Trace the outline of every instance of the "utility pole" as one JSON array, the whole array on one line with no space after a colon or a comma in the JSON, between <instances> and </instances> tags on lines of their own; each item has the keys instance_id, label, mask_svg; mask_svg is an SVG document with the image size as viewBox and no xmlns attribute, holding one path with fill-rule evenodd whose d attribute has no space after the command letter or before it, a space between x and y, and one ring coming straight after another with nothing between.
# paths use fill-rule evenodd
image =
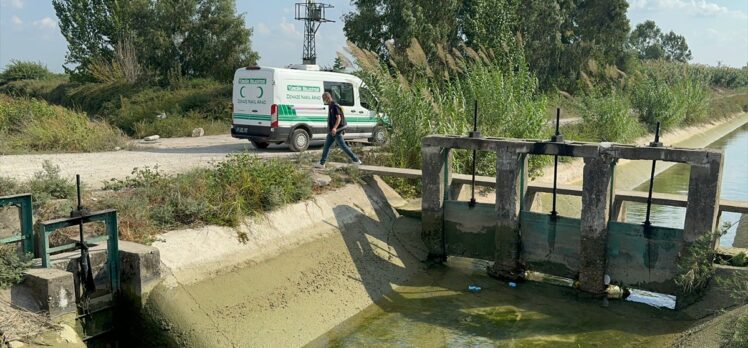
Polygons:
<instances>
[{"instance_id":1,"label":"utility pole","mask_svg":"<svg viewBox=\"0 0 748 348\"><path fill-rule=\"evenodd\" d=\"M316 33L322 23L335 22L326 18L326 9L334 7L332 5L323 3L317 3L313 0L307 0L305 3L295 3L295 19L304 21L304 40L302 62L306 65L316 65Z\"/></svg>"}]
</instances>

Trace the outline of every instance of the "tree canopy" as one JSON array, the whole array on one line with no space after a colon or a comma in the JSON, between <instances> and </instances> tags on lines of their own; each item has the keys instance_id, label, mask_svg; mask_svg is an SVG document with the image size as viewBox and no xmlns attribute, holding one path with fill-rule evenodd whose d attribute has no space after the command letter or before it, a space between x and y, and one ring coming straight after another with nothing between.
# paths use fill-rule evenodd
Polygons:
<instances>
[{"instance_id":1,"label":"tree canopy","mask_svg":"<svg viewBox=\"0 0 748 348\"><path fill-rule=\"evenodd\" d=\"M475 49L486 48L499 55L513 54L520 46L530 67L539 77L544 87L572 88L581 70L591 59L602 65L620 65L625 61L629 24L626 14L628 3L624 0L427 0L353 0L354 10L344 16L346 37L359 47L377 52L385 59L390 48L400 50L406 49L414 38L421 43L428 59L435 59L440 44L447 49L466 47Z\"/></svg>"},{"instance_id":2,"label":"tree canopy","mask_svg":"<svg viewBox=\"0 0 748 348\"><path fill-rule=\"evenodd\" d=\"M254 63L259 55L251 49L251 29L245 27L243 15L237 15L234 0L52 0L59 20L61 31L68 43L65 69L77 78L93 79L93 65L118 59L122 62L121 52L130 51L117 48L128 47L132 49L128 63L142 65L144 71L149 71L163 80L174 74L192 77L210 77L222 80L228 79L237 67Z\"/></svg>"},{"instance_id":3,"label":"tree canopy","mask_svg":"<svg viewBox=\"0 0 748 348\"><path fill-rule=\"evenodd\" d=\"M673 60L681 62L687 62L693 57L684 37L671 31L665 35L653 20L649 20L642 23L638 24L629 37L629 44L637 53L640 59L660 59Z\"/></svg>"}]
</instances>

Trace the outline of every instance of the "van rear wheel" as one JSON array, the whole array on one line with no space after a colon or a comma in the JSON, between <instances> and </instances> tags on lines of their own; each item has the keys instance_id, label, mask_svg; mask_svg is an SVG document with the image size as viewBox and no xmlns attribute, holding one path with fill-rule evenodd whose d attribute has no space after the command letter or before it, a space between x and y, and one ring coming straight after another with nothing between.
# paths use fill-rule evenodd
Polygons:
<instances>
[{"instance_id":1,"label":"van rear wheel","mask_svg":"<svg viewBox=\"0 0 748 348\"><path fill-rule=\"evenodd\" d=\"M288 145L291 150L297 152L301 152L305 151L308 147L310 143L311 138L309 134L306 130L302 129L295 129L289 137Z\"/></svg>"},{"instance_id":2,"label":"van rear wheel","mask_svg":"<svg viewBox=\"0 0 748 348\"><path fill-rule=\"evenodd\" d=\"M264 142L252 140L250 140L250 141L255 148L260 149L266 149L269 145L269 143L268 142Z\"/></svg>"}]
</instances>

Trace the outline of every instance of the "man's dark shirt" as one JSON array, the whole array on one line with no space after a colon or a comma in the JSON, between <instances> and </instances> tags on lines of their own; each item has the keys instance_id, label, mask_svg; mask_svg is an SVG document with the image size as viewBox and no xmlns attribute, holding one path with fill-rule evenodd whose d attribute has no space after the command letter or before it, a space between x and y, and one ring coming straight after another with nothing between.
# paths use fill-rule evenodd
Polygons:
<instances>
[{"instance_id":1,"label":"man's dark shirt","mask_svg":"<svg viewBox=\"0 0 748 348\"><path fill-rule=\"evenodd\" d=\"M331 102L328 107L328 121L327 119L328 126L328 130L332 130L337 120L337 115L340 114L341 116L341 120L339 126L336 128L341 131L347 127L347 123L343 114L342 110L338 104L334 102Z\"/></svg>"}]
</instances>

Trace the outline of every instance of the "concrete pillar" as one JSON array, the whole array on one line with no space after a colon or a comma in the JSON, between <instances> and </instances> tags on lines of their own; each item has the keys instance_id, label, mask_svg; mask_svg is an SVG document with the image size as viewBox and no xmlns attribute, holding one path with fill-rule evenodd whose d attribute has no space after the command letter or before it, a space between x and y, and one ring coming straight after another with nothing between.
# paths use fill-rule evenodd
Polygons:
<instances>
[{"instance_id":1,"label":"concrete pillar","mask_svg":"<svg viewBox=\"0 0 748 348\"><path fill-rule=\"evenodd\" d=\"M48 312L51 318L55 318L67 314L76 313L77 308L76 305L75 288L73 274L69 272L57 269L47 268L32 268L25 272L23 283L21 285L30 290L30 292L39 306L41 310Z\"/></svg>"},{"instance_id":2,"label":"concrete pillar","mask_svg":"<svg viewBox=\"0 0 748 348\"><path fill-rule=\"evenodd\" d=\"M460 183L452 183L449 188L449 194L448 199L453 200L458 200L462 191L462 190L465 185L464 185Z\"/></svg>"},{"instance_id":3,"label":"concrete pillar","mask_svg":"<svg viewBox=\"0 0 748 348\"><path fill-rule=\"evenodd\" d=\"M161 276L160 267L160 254L158 248L125 241L119 241L119 254L121 265L121 289L124 295L128 296L134 300L139 300L142 306L148 294L155 286L159 281Z\"/></svg>"},{"instance_id":4,"label":"concrete pillar","mask_svg":"<svg viewBox=\"0 0 748 348\"><path fill-rule=\"evenodd\" d=\"M736 248L748 248L748 214L741 214L740 218L737 224L736 235L732 246Z\"/></svg>"},{"instance_id":5,"label":"concrete pillar","mask_svg":"<svg viewBox=\"0 0 748 348\"><path fill-rule=\"evenodd\" d=\"M519 228L519 214L520 202L525 193L520 191L520 181L524 180L525 186L527 182L527 155L514 152L500 148L497 152L496 173L496 229L495 238L496 244L495 263L489 271L491 275L509 279L518 278L521 270L519 262L521 238Z\"/></svg>"},{"instance_id":6,"label":"concrete pillar","mask_svg":"<svg viewBox=\"0 0 748 348\"><path fill-rule=\"evenodd\" d=\"M688 202L684 226L684 239L687 245L699 239L703 234L711 232L716 229L719 206L722 171L722 157L718 155L714 155L706 165L691 165L688 193Z\"/></svg>"},{"instance_id":7,"label":"concrete pillar","mask_svg":"<svg viewBox=\"0 0 748 348\"><path fill-rule=\"evenodd\" d=\"M582 205L581 219L580 278L580 288L584 291L600 294L605 291L604 278L606 266L606 255L607 229L610 185L613 171L612 160L604 157L584 158Z\"/></svg>"},{"instance_id":8,"label":"concrete pillar","mask_svg":"<svg viewBox=\"0 0 748 348\"><path fill-rule=\"evenodd\" d=\"M438 147L422 146L422 239L428 251L428 258L431 260L442 261L446 259L445 243L444 236L444 203L445 193L451 184L450 157L449 155L450 149L445 149Z\"/></svg>"},{"instance_id":9,"label":"concrete pillar","mask_svg":"<svg viewBox=\"0 0 748 348\"><path fill-rule=\"evenodd\" d=\"M614 199L613 206L610 219L611 221L622 222L626 222L626 216L627 212L626 208L626 204L623 200L612 197Z\"/></svg>"}]
</instances>

